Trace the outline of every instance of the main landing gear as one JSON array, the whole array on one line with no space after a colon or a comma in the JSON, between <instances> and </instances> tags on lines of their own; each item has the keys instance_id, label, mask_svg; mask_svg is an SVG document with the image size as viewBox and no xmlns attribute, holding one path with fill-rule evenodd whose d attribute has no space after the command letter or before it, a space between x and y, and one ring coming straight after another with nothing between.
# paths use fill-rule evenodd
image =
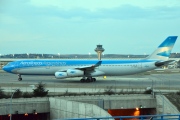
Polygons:
<instances>
[{"instance_id":1,"label":"main landing gear","mask_svg":"<svg viewBox=\"0 0 180 120\"><path fill-rule=\"evenodd\" d=\"M87 78L87 79L83 78L79 81L83 82L95 82L96 80L96 78L88 77Z\"/></svg>"},{"instance_id":2,"label":"main landing gear","mask_svg":"<svg viewBox=\"0 0 180 120\"><path fill-rule=\"evenodd\" d=\"M22 81L22 78L20 74L18 74L18 80L21 81Z\"/></svg>"}]
</instances>

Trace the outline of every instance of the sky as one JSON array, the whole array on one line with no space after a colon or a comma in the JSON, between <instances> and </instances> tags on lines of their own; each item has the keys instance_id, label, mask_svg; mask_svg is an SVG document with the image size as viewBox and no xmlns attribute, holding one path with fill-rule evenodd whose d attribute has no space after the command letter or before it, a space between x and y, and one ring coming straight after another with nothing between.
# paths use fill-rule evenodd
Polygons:
<instances>
[{"instance_id":1,"label":"sky","mask_svg":"<svg viewBox=\"0 0 180 120\"><path fill-rule=\"evenodd\" d=\"M33 53L44 54L95 54L94 50L98 44L102 44L105 50L103 54L151 54L167 36L180 36L180 0L0 0L0 55L7 54ZM178 38L172 52L180 52L180 38Z\"/></svg>"}]
</instances>

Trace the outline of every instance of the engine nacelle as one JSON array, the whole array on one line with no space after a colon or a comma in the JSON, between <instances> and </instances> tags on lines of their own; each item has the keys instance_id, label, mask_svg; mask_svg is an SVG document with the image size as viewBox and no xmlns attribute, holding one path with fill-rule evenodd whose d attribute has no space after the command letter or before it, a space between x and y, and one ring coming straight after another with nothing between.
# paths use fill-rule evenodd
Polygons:
<instances>
[{"instance_id":1,"label":"engine nacelle","mask_svg":"<svg viewBox=\"0 0 180 120\"><path fill-rule=\"evenodd\" d=\"M84 71L75 69L68 69L67 72L68 77L74 77L83 76L84 75Z\"/></svg>"},{"instance_id":2,"label":"engine nacelle","mask_svg":"<svg viewBox=\"0 0 180 120\"><path fill-rule=\"evenodd\" d=\"M65 78L68 77L67 73L65 72L56 72L55 75L56 78L59 79Z\"/></svg>"},{"instance_id":3,"label":"engine nacelle","mask_svg":"<svg viewBox=\"0 0 180 120\"><path fill-rule=\"evenodd\" d=\"M71 77L75 77L82 76L84 75L84 71L75 69L68 69L67 72L56 72L55 75L56 78L59 79Z\"/></svg>"}]
</instances>

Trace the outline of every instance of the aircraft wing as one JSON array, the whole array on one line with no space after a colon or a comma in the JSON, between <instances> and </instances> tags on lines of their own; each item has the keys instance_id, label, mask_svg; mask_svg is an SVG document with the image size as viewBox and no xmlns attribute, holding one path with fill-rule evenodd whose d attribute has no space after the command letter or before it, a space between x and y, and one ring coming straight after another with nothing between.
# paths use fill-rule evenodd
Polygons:
<instances>
[{"instance_id":1,"label":"aircraft wing","mask_svg":"<svg viewBox=\"0 0 180 120\"><path fill-rule=\"evenodd\" d=\"M170 60L166 61L159 61L154 64L158 67L162 66L167 65L175 61L176 60Z\"/></svg>"},{"instance_id":2,"label":"aircraft wing","mask_svg":"<svg viewBox=\"0 0 180 120\"><path fill-rule=\"evenodd\" d=\"M87 71L89 71L93 70L97 67L101 65L102 61L97 62L96 64L89 66L85 66L74 68L72 69L77 69L85 71L89 70ZM68 70L66 69L64 70L59 70L59 72L66 72Z\"/></svg>"},{"instance_id":3,"label":"aircraft wing","mask_svg":"<svg viewBox=\"0 0 180 120\"><path fill-rule=\"evenodd\" d=\"M102 62L103 61L100 61L95 64L90 66L80 67L74 69L87 70L94 70L94 68L100 66Z\"/></svg>"}]
</instances>

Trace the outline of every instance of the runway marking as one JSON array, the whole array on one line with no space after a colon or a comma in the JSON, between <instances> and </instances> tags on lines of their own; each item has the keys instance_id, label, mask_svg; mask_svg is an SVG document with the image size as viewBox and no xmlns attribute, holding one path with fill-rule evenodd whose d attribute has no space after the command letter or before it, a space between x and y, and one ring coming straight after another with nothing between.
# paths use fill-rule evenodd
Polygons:
<instances>
[{"instance_id":1,"label":"runway marking","mask_svg":"<svg viewBox=\"0 0 180 120\"><path fill-rule=\"evenodd\" d=\"M173 72L180 72L178 71L170 71Z\"/></svg>"},{"instance_id":2,"label":"runway marking","mask_svg":"<svg viewBox=\"0 0 180 120\"><path fill-rule=\"evenodd\" d=\"M150 79L148 78L115 78L113 79L110 80L139 80ZM108 79L107 78L107 80L108 80Z\"/></svg>"},{"instance_id":3,"label":"runway marking","mask_svg":"<svg viewBox=\"0 0 180 120\"><path fill-rule=\"evenodd\" d=\"M127 78L106 78L106 80L113 80L111 81L116 80L146 80L150 78L129 78L125 77ZM66 80L78 80L80 79L74 78L67 78ZM103 79L96 79L99 80L105 80ZM54 78L51 78L57 80L59 80L55 78ZM58 79L60 80L64 80L65 79Z\"/></svg>"}]
</instances>

